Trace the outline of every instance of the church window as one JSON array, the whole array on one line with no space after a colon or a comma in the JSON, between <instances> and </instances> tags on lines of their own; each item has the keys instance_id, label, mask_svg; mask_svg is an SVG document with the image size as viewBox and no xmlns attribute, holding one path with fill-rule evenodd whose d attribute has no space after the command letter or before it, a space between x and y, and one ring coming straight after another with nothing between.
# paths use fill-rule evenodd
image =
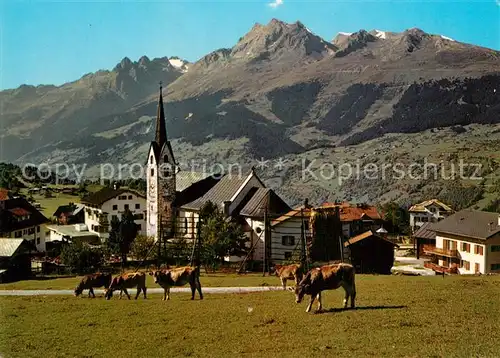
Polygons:
<instances>
[{"instance_id":1,"label":"church window","mask_svg":"<svg viewBox=\"0 0 500 358\"><path fill-rule=\"evenodd\" d=\"M151 156L150 159L150 164L153 164L153 156Z\"/></svg>"},{"instance_id":2,"label":"church window","mask_svg":"<svg viewBox=\"0 0 500 358\"><path fill-rule=\"evenodd\" d=\"M130 200L132 200L132 195L129 195L128 198Z\"/></svg>"},{"instance_id":3,"label":"church window","mask_svg":"<svg viewBox=\"0 0 500 358\"><path fill-rule=\"evenodd\" d=\"M138 203L135 204L135 209L140 209L140 204Z\"/></svg>"},{"instance_id":4,"label":"church window","mask_svg":"<svg viewBox=\"0 0 500 358\"><path fill-rule=\"evenodd\" d=\"M151 171L151 176L154 176L154 168L152 168Z\"/></svg>"},{"instance_id":5,"label":"church window","mask_svg":"<svg viewBox=\"0 0 500 358\"><path fill-rule=\"evenodd\" d=\"M184 227L186 233L188 230L188 219L186 218L184 218Z\"/></svg>"}]
</instances>

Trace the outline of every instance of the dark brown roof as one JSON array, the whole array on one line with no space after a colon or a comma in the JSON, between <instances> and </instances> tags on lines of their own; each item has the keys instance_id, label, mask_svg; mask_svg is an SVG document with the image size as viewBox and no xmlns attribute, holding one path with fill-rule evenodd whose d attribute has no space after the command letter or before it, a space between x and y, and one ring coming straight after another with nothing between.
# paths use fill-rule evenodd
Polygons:
<instances>
[{"instance_id":1,"label":"dark brown roof","mask_svg":"<svg viewBox=\"0 0 500 358\"><path fill-rule=\"evenodd\" d=\"M217 205L222 205L224 201L229 201L236 193L246 180L247 180L248 176L241 176L234 174L227 174L221 178L219 182L212 187L206 194L199 198L187 204L183 205L183 208L193 210L199 210L206 202L210 201Z\"/></svg>"},{"instance_id":2,"label":"dark brown roof","mask_svg":"<svg viewBox=\"0 0 500 358\"><path fill-rule=\"evenodd\" d=\"M349 239L344 244L345 248L351 245L366 239L373 237L376 239L382 240L392 244L393 246L398 247L400 246L396 244L391 241L384 238L375 234L370 230L369 230L365 232Z\"/></svg>"},{"instance_id":3,"label":"dark brown roof","mask_svg":"<svg viewBox=\"0 0 500 358\"><path fill-rule=\"evenodd\" d=\"M434 231L430 229L432 226L430 222L426 222L415 232L413 236L416 238L429 239L435 239L436 235Z\"/></svg>"},{"instance_id":4,"label":"dark brown roof","mask_svg":"<svg viewBox=\"0 0 500 358\"><path fill-rule=\"evenodd\" d=\"M34 207L25 199L20 197L3 201L4 209L0 216L0 232L10 232L31 227L41 225L50 221L39 211ZM25 215L29 215L29 218L21 221L18 221L17 217Z\"/></svg>"},{"instance_id":5,"label":"dark brown roof","mask_svg":"<svg viewBox=\"0 0 500 358\"><path fill-rule=\"evenodd\" d=\"M105 187L100 190L83 198L81 202L85 204L100 205L107 201L120 195L126 193L130 193L136 195L140 197L145 198L143 194L137 192L130 189L124 188L114 189L109 187Z\"/></svg>"},{"instance_id":6,"label":"dark brown roof","mask_svg":"<svg viewBox=\"0 0 500 358\"><path fill-rule=\"evenodd\" d=\"M466 209L451 215L439 222L432 225L432 229L436 232L445 233L466 237L485 240L494 235L500 232L500 227L498 224L499 219L499 214L490 212L480 211L475 211L468 209Z\"/></svg>"},{"instance_id":7,"label":"dark brown roof","mask_svg":"<svg viewBox=\"0 0 500 358\"><path fill-rule=\"evenodd\" d=\"M291 209L274 191L268 188L257 188L257 189L251 198L241 210L240 215L257 218L263 218L266 207L268 208L268 214L274 217L290 211Z\"/></svg>"}]
</instances>

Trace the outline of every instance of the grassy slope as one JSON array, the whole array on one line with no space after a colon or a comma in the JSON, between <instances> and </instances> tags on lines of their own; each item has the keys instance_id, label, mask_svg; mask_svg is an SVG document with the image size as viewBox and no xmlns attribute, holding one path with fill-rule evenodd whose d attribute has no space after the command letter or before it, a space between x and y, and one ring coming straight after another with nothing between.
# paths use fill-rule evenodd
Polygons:
<instances>
[{"instance_id":1,"label":"grassy slope","mask_svg":"<svg viewBox=\"0 0 500 358\"><path fill-rule=\"evenodd\" d=\"M279 279L274 276L267 276L263 277L262 274L229 275L221 274L206 274L202 271L200 281L203 286L221 287L242 286L246 287L253 286L275 286L280 285ZM81 277L72 277L68 278L62 278L42 280L27 280L12 283L0 284L0 290L19 290L24 289L28 290L41 289L73 289L81 279ZM148 275L147 278L147 287L159 287L154 282L152 277ZM290 284L293 282L289 280Z\"/></svg>"},{"instance_id":2,"label":"grassy slope","mask_svg":"<svg viewBox=\"0 0 500 358\"><path fill-rule=\"evenodd\" d=\"M64 357L166 356L229 357L242 355L253 356L294 357L309 355L348 357L472 357L500 357L498 322L500 318L498 300L500 289L500 277L445 277L364 276L358 276L358 309L351 311L331 310L341 306L343 294L340 290L327 292L324 296L324 305L328 312L318 315L305 313L305 303L295 304L291 292L278 292L231 295L207 294L204 300L189 301L188 294L173 294L170 301L162 302L159 295L152 295L146 300L111 300L64 297L1 297L0 303L3 320L0 330L1 353L3 357L33 357L41 355Z\"/></svg>"}]
</instances>

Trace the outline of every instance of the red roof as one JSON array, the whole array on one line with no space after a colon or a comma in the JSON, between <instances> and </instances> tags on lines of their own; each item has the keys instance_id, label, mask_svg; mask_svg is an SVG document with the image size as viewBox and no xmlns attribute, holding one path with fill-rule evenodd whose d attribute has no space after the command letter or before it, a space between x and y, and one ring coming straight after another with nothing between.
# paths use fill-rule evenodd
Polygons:
<instances>
[{"instance_id":1,"label":"red roof","mask_svg":"<svg viewBox=\"0 0 500 358\"><path fill-rule=\"evenodd\" d=\"M9 198L8 194L8 190L0 188L0 201L8 200Z\"/></svg>"},{"instance_id":2,"label":"red roof","mask_svg":"<svg viewBox=\"0 0 500 358\"><path fill-rule=\"evenodd\" d=\"M17 216L26 216L30 215L30 212L22 208L16 207L17 208L10 209L8 210L12 213Z\"/></svg>"},{"instance_id":3,"label":"red roof","mask_svg":"<svg viewBox=\"0 0 500 358\"><path fill-rule=\"evenodd\" d=\"M320 208L334 208L338 206L339 208L342 223L343 222L347 222L359 220L371 220L369 219L377 220L382 219L382 215L380 214L375 206L365 205L359 206L355 204L352 205L347 202L343 202L341 203L326 203L322 204Z\"/></svg>"}]
</instances>

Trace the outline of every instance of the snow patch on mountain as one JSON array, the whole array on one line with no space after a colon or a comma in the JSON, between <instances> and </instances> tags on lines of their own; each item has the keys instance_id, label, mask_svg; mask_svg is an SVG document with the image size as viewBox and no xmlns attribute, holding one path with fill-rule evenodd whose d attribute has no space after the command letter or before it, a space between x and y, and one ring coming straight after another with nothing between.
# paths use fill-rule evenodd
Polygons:
<instances>
[{"instance_id":1,"label":"snow patch on mountain","mask_svg":"<svg viewBox=\"0 0 500 358\"><path fill-rule=\"evenodd\" d=\"M455 41L455 40L451 38L446 36L440 35L441 38L447 40L451 41Z\"/></svg>"},{"instance_id":2,"label":"snow patch on mountain","mask_svg":"<svg viewBox=\"0 0 500 358\"><path fill-rule=\"evenodd\" d=\"M349 32L348 32L339 32L340 36L341 35L349 36L353 34Z\"/></svg>"},{"instance_id":3,"label":"snow patch on mountain","mask_svg":"<svg viewBox=\"0 0 500 358\"><path fill-rule=\"evenodd\" d=\"M385 31L375 30L376 33L375 36L382 39L386 39L387 35L386 37L386 33Z\"/></svg>"},{"instance_id":4,"label":"snow patch on mountain","mask_svg":"<svg viewBox=\"0 0 500 358\"><path fill-rule=\"evenodd\" d=\"M188 68L187 62L183 60L178 58L170 58L169 61L172 66L184 72L187 72Z\"/></svg>"}]
</instances>

